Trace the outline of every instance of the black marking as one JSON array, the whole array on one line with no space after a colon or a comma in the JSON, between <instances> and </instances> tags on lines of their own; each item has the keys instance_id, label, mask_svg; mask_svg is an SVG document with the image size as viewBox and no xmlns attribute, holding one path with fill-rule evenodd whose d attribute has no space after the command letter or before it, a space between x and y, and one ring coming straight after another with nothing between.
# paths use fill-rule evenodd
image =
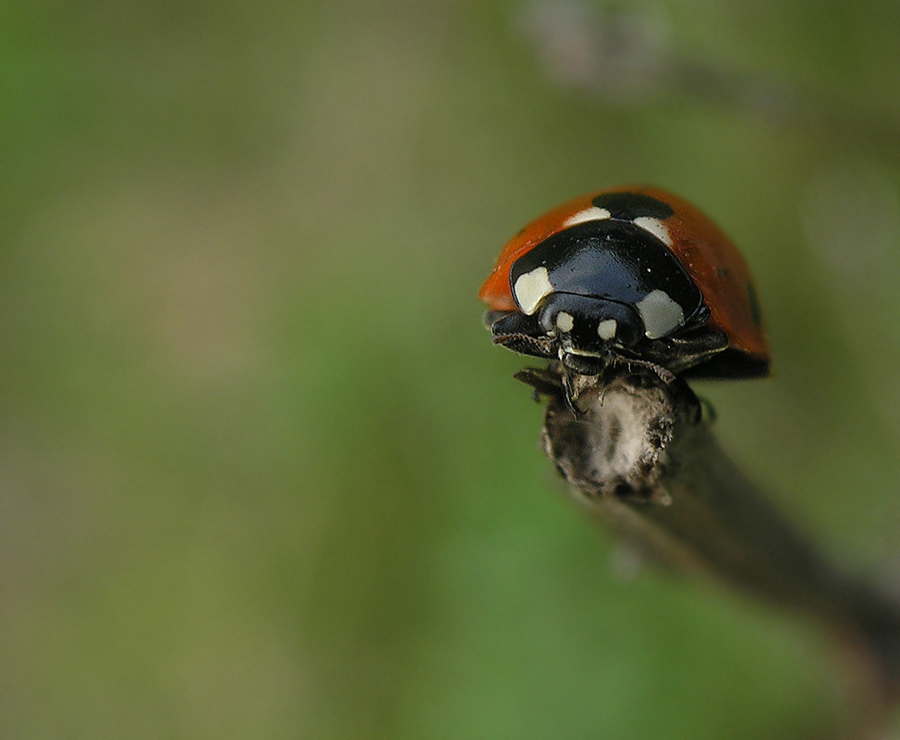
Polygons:
<instances>
[{"instance_id":1,"label":"black marking","mask_svg":"<svg viewBox=\"0 0 900 740\"><path fill-rule=\"evenodd\" d=\"M666 203L650 196L641 194L626 192L607 193L596 197L592 200L594 206L605 209L610 212L612 220L632 221L641 217L649 217L664 220L674 215L674 210Z\"/></svg>"},{"instance_id":2,"label":"black marking","mask_svg":"<svg viewBox=\"0 0 900 740\"><path fill-rule=\"evenodd\" d=\"M746 284L747 295L751 310L751 315L757 327L761 326L762 322L762 318L761 309L755 287L751 281Z\"/></svg>"}]
</instances>

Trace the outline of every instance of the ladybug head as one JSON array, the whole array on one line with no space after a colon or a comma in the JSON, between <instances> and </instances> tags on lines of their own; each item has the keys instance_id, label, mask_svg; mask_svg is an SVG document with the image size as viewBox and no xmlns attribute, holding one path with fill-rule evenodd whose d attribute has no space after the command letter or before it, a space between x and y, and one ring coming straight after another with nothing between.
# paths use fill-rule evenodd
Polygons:
<instances>
[{"instance_id":1,"label":"ladybug head","mask_svg":"<svg viewBox=\"0 0 900 740\"><path fill-rule=\"evenodd\" d=\"M573 371L592 375L613 361L622 349L632 347L643 339L644 327L638 314L630 306L603 299L564 293L553 293L545 297L532 315L516 312L487 312L486 319L492 332L493 341L519 353L548 358L557 358Z\"/></svg>"}]
</instances>

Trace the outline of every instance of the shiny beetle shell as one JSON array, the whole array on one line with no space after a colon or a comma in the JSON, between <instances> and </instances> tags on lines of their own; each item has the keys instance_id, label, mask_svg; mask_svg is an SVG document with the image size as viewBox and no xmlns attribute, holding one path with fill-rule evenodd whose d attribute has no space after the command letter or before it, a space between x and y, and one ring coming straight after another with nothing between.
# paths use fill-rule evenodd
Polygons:
<instances>
[{"instance_id":1,"label":"shiny beetle shell","mask_svg":"<svg viewBox=\"0 0 900 740\"><path fill-rule=\"evenodd\" d=\"M682 285L676 301L685 313L682 324L675 321L648 321L646 312L642 316L646 337L634 345L633 359L639 359L643 347L667 345L667 352L672 354L680 333L699 328L724 335L724 344L714 353L697 359L689 374L695 378L758 377L768 374L769 352L753 280L745 260L730 239L708 217L679 197L656 187L628 186L594 192L568 201L527 225L503 247L495 266L478 294L495 315L528 315L538 311L537 302L549 300L556 293L588 295L580 285L593 280L590 299L598 295L597 282L609 279L604 275L583 273L601 269L577 246L594 237L593 255L602 255L607 243L618 251L611 258L627 263L629 248L637 262L627 265L626 274L618 275L622 268L604 268L617 285L599 291L616 306L641 304L635 297L653 292L654 280L671 279L670 284ZM543 279L547 269L555 270L555 286L548 281L529 293L519 284L519 301L514 294L514 276L521 280L524 267L532 264L549 265L526 274L527 279ZM676 262L699 292L700 305L695 307L688 287L678 282ZM637 264L643 265L641 254L655 261L640 269L648 275L637 276ZM671 266L663 265L665 249L675 258ZM568 250L553 263L552 250ZM516 346L517 351L549 356L549 352L524 350ZM668 362L655 360L656 354L648 362L666 367ZM566 280L566 286L560 289L559 280ZM643 246L651 241L657 246Z\"/></svg>"}]
</instances>

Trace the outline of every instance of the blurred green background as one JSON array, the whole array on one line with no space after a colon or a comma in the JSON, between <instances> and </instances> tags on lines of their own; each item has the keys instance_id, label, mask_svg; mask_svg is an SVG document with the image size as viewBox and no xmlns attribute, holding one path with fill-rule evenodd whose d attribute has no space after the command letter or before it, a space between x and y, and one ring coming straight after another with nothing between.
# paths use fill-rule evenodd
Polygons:
<instances>
[{"instance_id":1,"label":"blurred green background","mask_svg":"<svg viewBox=\"0 0 900 740\"><path fill-rule=\"evenodd\" d=\"M490 344L475 294L505 239L544 210L584 191L632 181L661 184L700 204L737 240L754 268L770 326L777 376L772 380L703 387L718 409L720 433L737 458L811 534L860 572L889 578L897 563L900 516L900 328L900 4L887 1L678 0L581 6L463 0L281 3L196 0L68 3L6 2L0 10L0 171L3 406L0 448L0 735L4 738L622 738L827 738L845 710L825 640L809 626L737 597L647 569L630 581L616 574L614 540L571 508L536 442L542 410L510 376L524 361Z\"/></svg>"}]
</instances>

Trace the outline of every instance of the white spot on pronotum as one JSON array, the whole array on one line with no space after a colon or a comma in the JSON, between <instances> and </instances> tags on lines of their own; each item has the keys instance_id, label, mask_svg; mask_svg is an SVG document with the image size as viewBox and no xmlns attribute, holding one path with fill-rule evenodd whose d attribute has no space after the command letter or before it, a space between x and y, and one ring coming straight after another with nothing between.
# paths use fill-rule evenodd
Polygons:
<instances>
[{"instance_id":1,"label":"white spot on pronotum","mask_svg":"<svg viewBox=\"0 0 900 740\"><path fill-rule=\"evenodd\" d=\"M681 306L662 290L657 289L653 291L635 305L645 327L645 335L652 340L665 336L683 323L684 315Z\"/></svg>"},{"instance_id":2,"label":"white spot on pronotum","mask_svg":"<svg viewBox=\"0 0 900 740\"><path fill-rule=\"evenodd\" d=\"M617 330L617 321L614 319L609 319L599 322L597 330L601 339L608 340L614 338Z\"/></svg>"},{"instance_id":3,"label":"white spot on pronotum","mask_svg":"<svg viewBox=\"0 0 900 740\"><path fill-rule=\"evenodd\" d=\"M557 314L555 321L556 326L562 333L570 332L574 326L574 317L566 312L562 311Z\"/></svg>"},{"instance_id":4,"label":"white spot on pronotum","mask_svg":"<svg viewBox=\"0 0 900 740\"><path fill-rule=\"evenodd\" d=\"M672 246L672 240L667 228L663 222L656 218L644 216L634 219L633 223L640 228L656 237L670 247Z\"/></svg>"},{"instance_id":5,"label":"white spot on pronotum","mask_svg":"<svg viewBox=\"0 0 900 740\"><path fill-rule=\"evenodd\" d=\"M519 276L514 285L514 292L517 303L523 312L527 315L532 315L543 298L553 291L547 268L542 265L529 272Z\"/></svg>"},{"instance_id":6,"label":"white spot on pronotum","mask_svg":"<svg viewBox=\"0 0 900 740\"><path fill-rule=\"evenodd\" d=\"M590 221L607 220L611 218L611 213L606 209L593 206L576 213L567 219L562 225L567 228L582 223Z\"/></svg>"}]
</instances>

